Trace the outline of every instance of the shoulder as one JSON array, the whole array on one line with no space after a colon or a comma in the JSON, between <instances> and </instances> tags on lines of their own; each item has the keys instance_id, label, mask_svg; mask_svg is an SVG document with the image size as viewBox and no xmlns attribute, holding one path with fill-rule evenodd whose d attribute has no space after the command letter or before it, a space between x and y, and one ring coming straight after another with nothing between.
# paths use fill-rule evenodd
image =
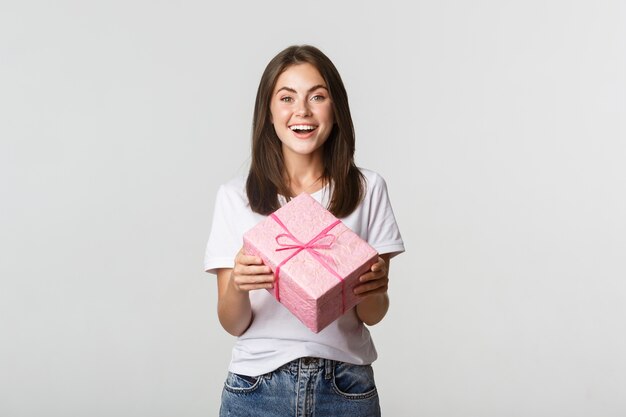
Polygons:
<instances>
[{"instance_id":1,"label":"shoulder","mask_svg":"<svg viewBox=\"0 0 626 417\"><path fill-rule=\"evenodd\" d=\"M359 170L363 176L365 180L366 184L367 194L378 190L386 190L386 184L385 180L382 175L372 170L366 168L358 167Z\"/></svg>"},{"instance_id":2,"label":"shoulder","mask_svg":"<svg viewBox=\"0 0 626 417\"><path fill-rule=\"evenodd\" d=\"M239 176L235 177L224 183L219 187L217 195L216 202L219 205L228 207L230 209L237 207L243 208L249 206L246 191L246 177L244 174Z\"/></svg>"},{"instance_id":3,"label":"shoulder","mask_svg":"<svg viewBox=\"0 0 626 417\"><path fill-rule=\"evenodd\" d=\"M218 192L222 194L226 195L230 197L236 197L241 198L246 196L246 175L239 175L220 185Z\"/></svg>"},{"instance_id":4,"label":"shoulder","mask_svg":"<svg viewBox=\"0 0 626 417\"><path fill-rule=\"evenodd\" d=\"M238 176L221 185L218 190L215 201L213 227L217 230L224 230L228 232L230 237L236 238L238 242L245 231L253 226L261 220L263 216L252 211L247 197L245 183L246 185L246 176Z\"/></svg>"}]
</instances>

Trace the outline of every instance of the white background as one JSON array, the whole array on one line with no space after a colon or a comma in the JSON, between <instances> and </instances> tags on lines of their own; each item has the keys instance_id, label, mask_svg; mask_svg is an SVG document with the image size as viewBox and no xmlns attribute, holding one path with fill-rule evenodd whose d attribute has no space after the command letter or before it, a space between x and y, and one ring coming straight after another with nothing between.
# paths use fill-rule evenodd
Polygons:
<instances>
[{"instance_id":1,"label":"white background","mask_svg":"<svg viewBox=\"0 0 626 417\"><path fill-rule=\"evenodd\" d=\"M309 43L318 46L336 63L348 90L357 134L357 162L384 175L408 251L392 261L389 317L372 329L381 359L374 363L385 416L465 417L626 416L626 215L626 4L619 1L422 1L406 2L286 1L213 3L205 1L1 1L0 12L0 417L84 416L215 416L233 340L216 322L216 279L201 270L217 186L247 168L254 96L263 69L271 57L290 44Z\"/></svg>"}]
</instances>

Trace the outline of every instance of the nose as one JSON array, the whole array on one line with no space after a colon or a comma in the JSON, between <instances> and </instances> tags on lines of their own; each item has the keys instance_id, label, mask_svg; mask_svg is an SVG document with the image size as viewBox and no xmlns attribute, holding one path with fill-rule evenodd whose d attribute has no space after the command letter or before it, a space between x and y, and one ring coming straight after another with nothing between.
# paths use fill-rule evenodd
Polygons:
<instances>
[{"instance_id":1,"label":"nose","mask_svg":"<svg viewBox=\"0 0 626 417\"><path fill-rule=\"evenodd\" d=\"M300 100L298 105L296 109L296 115L303 117L309 116L310 115L310 111L309 104L307 100Z\"/></svg>"}]
</instances>

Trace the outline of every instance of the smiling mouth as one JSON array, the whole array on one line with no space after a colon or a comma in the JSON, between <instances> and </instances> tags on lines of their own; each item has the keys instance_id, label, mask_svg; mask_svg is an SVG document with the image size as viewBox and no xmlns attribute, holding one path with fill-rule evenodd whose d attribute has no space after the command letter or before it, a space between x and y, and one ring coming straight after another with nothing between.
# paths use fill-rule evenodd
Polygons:
<instances>
[{"instance_id":1,"label":"smiling mouth","mask_svg":"<svg viewBox=\"0 0 626 417\"><path fill-rule=\"evenodd\" d=\"M289 129L298 134L305 134L314 131L317 127L318 126L310 125L291 125L293 126L289 126Z\"/></svg>"}]
</instances>

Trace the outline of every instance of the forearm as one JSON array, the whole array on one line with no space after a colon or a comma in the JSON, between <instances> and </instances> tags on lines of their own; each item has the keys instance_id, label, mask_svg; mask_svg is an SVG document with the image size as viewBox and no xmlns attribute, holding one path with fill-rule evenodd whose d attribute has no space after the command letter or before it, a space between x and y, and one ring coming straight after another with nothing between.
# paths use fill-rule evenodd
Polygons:
<instances>
[{"instance_id":1,"label":"forearm","mask_svg":"<svg viewBox=\"0 0 626 417\"><path fill-rule=\"evenodd\" d=\"M239 290L232 284L231 277L231 270L222 270L218 272L218 279L224 284L220 286L220 292L218 300L218 314L219 320L223 328L229 333L235 336L241 336L249 326L252 320L252 311L248 292Z\"/></svg>"},{"instance_id":2,"label":"forearm","mask_svg":"<svg viewBox=\"0 0 626 417\"><path fill-rule=\"evenodd\" d=\"M383 319L387 312L389 307L389 298L387 293L382 293L378 294L372 294L361 301L356 307L356 313L360 320L366 324L371 326L377 324Z\"/></svg>"}]
</instances>

